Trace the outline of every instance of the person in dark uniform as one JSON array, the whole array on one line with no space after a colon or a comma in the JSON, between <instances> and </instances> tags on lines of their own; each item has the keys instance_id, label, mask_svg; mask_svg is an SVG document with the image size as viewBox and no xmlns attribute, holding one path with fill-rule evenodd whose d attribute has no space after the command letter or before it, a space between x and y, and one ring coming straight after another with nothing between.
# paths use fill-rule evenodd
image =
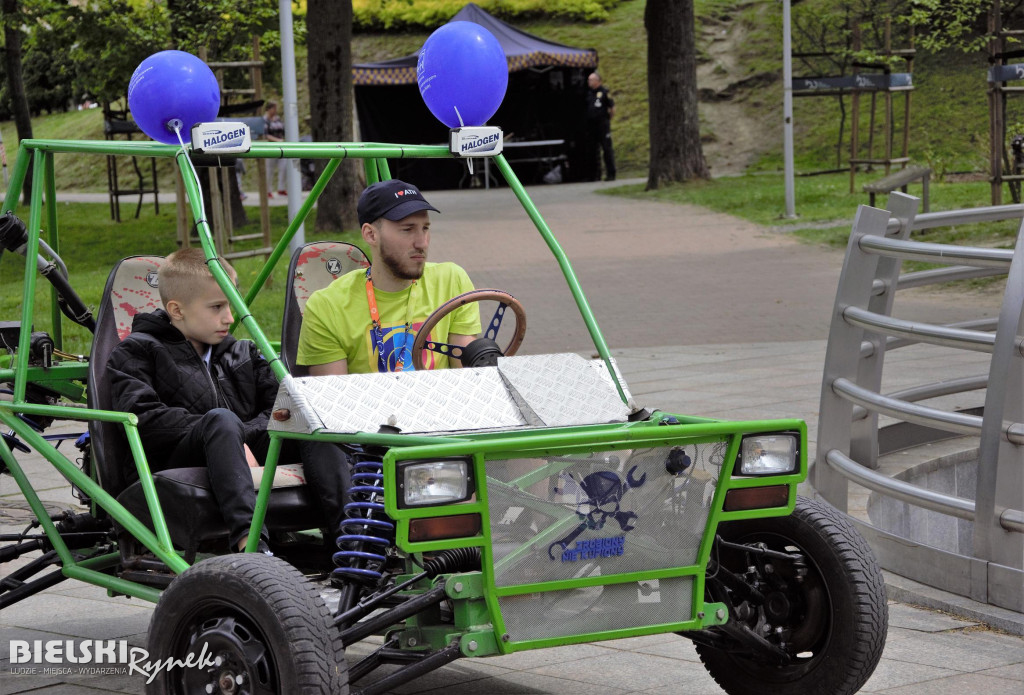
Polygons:
<instances>
[{"instance_id":1,"label":"person in dark uniform","mask_svg":"<svg viewBox=\"0 0 1024 695\"><path fill-rule=\"evenodd\" d=\"M610 128L610 121L614 114L614 103L609 91L602 83L601 76L595 71L588 76L587 108L586 115L588 151L588 160L592 163L591 180L599 180L601 171L599 149L603 155L606 180L613 181L617 177Z\"/></svg>"}]
</instances>

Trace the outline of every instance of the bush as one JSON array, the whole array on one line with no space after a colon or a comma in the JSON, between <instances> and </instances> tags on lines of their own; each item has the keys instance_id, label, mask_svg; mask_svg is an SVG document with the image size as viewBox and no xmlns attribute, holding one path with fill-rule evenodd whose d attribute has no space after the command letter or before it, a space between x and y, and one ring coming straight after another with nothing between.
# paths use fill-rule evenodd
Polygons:
<instances>
[{"instance_id":1,"label":"bush","mask_svg":"<svg viewBox=\"0 0 1024 695\"><path fill-rule=\"evenodd\" d=\"M353 0L354 23L356 30L376 30L398 28L419 28L432 29L448 21L467 3L463 0ZM622 0L478 0L476 4L486 11L505 20L543 17L577 21L599 22L608 19L608 10Z\"/></svg>"}]
</instances>

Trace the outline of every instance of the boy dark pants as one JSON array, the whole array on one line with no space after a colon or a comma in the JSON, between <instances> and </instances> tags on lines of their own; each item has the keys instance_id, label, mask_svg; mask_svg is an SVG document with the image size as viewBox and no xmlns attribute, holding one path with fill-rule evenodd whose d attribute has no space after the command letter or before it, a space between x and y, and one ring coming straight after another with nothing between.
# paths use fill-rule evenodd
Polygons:
<instances>
[{"instance_id":1,"label":"boy dark pants","mask_svg":"<svg viewBox=\"0 0 1024 695\"><path fill-rule=\"evenodd\" d=\"M212 490L229 530L229 539L233 548L250 532L256 495L249 466L240 454L247 443L258 460L264 461L269 447L269 435L264 431L253 441L245 442L243 424L236 414L226 408L216 408L206 413L178 444L169 458L166 468L203 465L207 468ZM350 480L349 461L344 451L331 443L284 440L278 463L303 462L307 484L317 491L316 495L331 532L336 532L343 516L342 491L348 489ZM266 539L268 531L264 525L260 535Z\"/></svg>"},{"instance_id":2,"label":"boy dark pants","mask_svg":"<svg viewBox=\"0 0 1024 695\"><path fill-rule=\"evenodd\" d=\"M189 429L168 459L168 467L203 466L207 468L213 494L216 499L229 530L231 547L235 547L248 534L251 526L256 497L249 467L242 453L245 445L243 423L235 413L225 408L216 408L204 414L196 425ZM267 536L265 527L261 532L261 536Z\"/></svg>"}]
</instances>

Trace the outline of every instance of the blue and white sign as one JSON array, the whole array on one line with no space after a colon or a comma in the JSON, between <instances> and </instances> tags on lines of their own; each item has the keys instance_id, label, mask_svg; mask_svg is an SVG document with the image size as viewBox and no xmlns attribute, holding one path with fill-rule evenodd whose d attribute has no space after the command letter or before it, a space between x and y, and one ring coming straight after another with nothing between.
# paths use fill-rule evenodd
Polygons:
<instances>
[{"instance_id":1,"label":"blue and white sign","mask_svg":"<svg viewBox=\"0 0 1024 695\"><path fill-rule=\"evenodd\" d=\"M500 127L482 126L476 127L462 127L450 129L450 151L453 155L461 157L490 157L501 153L503 149L503 135Z\"/></svg>"},{"instance_id":2,"label":"blue and white sign","mask_svg":"<svg viewBox=\"0 0 1024 695\"><path fill-rule=\"evenodd\" d=\"M197 123L191 130L192 150L198 154L236 154L248 152L251 148L251 137L249 128L245 123L234 121L219 121L215 122Z\"/></svg>"}]
</instances>

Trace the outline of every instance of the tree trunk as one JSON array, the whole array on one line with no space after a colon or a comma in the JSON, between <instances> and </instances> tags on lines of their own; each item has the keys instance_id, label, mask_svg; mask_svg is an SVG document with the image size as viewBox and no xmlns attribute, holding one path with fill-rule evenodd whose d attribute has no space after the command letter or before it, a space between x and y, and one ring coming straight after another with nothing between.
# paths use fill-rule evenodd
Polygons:
<instances>
[{"instance_id":1,"label":"tree trunk","mask_svg":"<svg viewBox=\"0 0 1024 695\"><path fill-rule=\"evenodd\" d=\"M309 0L307 8L307 25L308 69L312 136L315 142L343 141L353 141L353 96L351 43L353 16L351 0ZM344 160L318 200L315 232L339 232L346 228L352 229L358 226L356 204L364 183L360 160ZM318 160L318 174L323 168L322 160Z\"/></svg>"},{"instance_id":2,"label":"tree trunk","mask_svg":"<svg viewBox=\"0 0 1024 695\"><path fill-rule=\"evenodd\" d=\"M12 109L19 141L33 138L31 118L22 75L22 52L21 19L18 6L18 0L2 0L0 7L3 17L5 45L4 58ZM27 205L31 194L33 171L32 161L30 161L23 187L23 199Z\"/></svg>"},{"instance_id":3,"label":"tree trunk","mask_svg":"<svg viewBox=\"0 0 1024 695\"><path fill-rule=\"evenodd\" d=\"M644 19L648 37L648 79L650 160L647 190L656 189L663 183L710 178L710 173L701 147L697 95L694 0L647 0Z\"/></svg>"}]
</instances>

